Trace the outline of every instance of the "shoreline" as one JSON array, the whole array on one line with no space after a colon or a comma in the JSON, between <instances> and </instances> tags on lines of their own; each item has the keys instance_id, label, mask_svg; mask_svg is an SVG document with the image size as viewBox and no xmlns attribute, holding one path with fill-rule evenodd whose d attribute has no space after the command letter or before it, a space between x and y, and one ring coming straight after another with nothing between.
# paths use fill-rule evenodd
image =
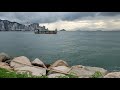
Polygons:
<instances>
[{"instance_id":1,"label":"shoreline","mask_svg":"<svg viewBox=\"0 0 120 90\"><path fill-rule=\"evenodd\" d=\"M119 70L118 72L109 71L104 69L105 68L97 67L85 66L81 65L77 65L69 66L67 62L63 60L56 60L54 63L50 64L46 64L38 58L36 58L36 59L32 61L27 58L26 56L12 57L11 57L5 53L0 53L0 68L3 68L8 70L13 71L17 73L21 73L22 74L27 73L29 75L31 74L33 76L45 76L49 78L77 78L75 77L80 78L120 78L120 74Z\"/></svg>"}]
</instances>

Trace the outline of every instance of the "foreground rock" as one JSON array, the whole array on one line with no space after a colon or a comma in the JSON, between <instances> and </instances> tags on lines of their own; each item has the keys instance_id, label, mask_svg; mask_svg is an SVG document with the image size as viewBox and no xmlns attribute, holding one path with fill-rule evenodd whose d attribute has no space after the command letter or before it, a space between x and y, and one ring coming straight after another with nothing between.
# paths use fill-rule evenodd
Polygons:
<instances>
[{"instance_id":1,"label":"foreground rock","mask_svg":"<svg viewBox=\"0 0 120 90\"><path fill-rule=\"evenodd\" d=\"M108 73L108 74L103 77L105 78L120 78L120 72L110 72L112 73Z\"/></svg>"},{"instance_id":2,"label":"foreground rock","mask_svg":"<svg viewBox=\"0 0 120 90\"><path fill-rule=\"evenodd\" d=\"M30 61L27 57L23 56L19 56L21 57L17 57L13 59L10 63L10 66L14 68L25 66L25 65L32 66Z\"/></svg>"},{"instance_id":3,"label":"foreground rock","mask_svg":"<svg viewBox=\"0 0 120 90\"><path fill-rule=\"evenodd\" d=\"M32 60L32 65L38 66L42 67L47 68L45 65L40 59L36 58L33 62Z\"/></svg>"},{"instance_id":4,"label":"foreground rock","mask_svg":"<svg viewBox=\"0 0 120 90\"><path fill-rule=\"evenodd\" d=\"M102 68L98 67L94 67L86 66L85 69L90 70L88 71L94 72L98 71L102 73L102 75L106 75L108 72L108 71Z\"/></svg>"},{"instance_id":5,"label":"foreground rock","mask_svg":"<svg viewBox=\"0 0 120 90\"><path fill-rule=\"evenodd\" d=\"M0 62L4 62L11 59L12 58L5 53L0 53Z\"/></svg>"},{"instance_id":6,"label":"foreground rock","mask_svg":"<svg viewBox=\"0 0 120 90\"><path fill-rule=\"evenodd\" d=\"M50 72L49 70L48 74L57 73L67 74L71 69L70 67L62 66L59 66L55 67L51 67Z\"/></svg>"},{"instance_id":7,"label":"foreground rock","mask_svg":"<svg viewBox=\"0 0 120 90\"><path fill-rule=\"evenodd\" d=\"M68 66L67 62L66 62L62 60L58 60L52 64L49 68L49 69L53 67L61 66L65 66L68 67Z\"/></svg>"},{"instance_id":8,"label":"foreground rock","mask_svg":"<svg viewBox=\"0 0 120 90\"><path fill-rule=\"evenodd\" d=\"M66 75L59 73L56 73L48 75L48 78L55 78L64 77Z\"/></svg>"},{"instance_id":9,"label":"foreground rock","mask_svg":"<svg viewBox=\"0 0 120 90\"><path fill-rule=\"evenodd\" d=\"M8 70L12 70L12 69L7 63L1 62L0 63L0 68L3 68Z\"/></svg>"},{"instance_id":10,"label":"foreground rock","mask_svg":"<svg viewBox=\"0 0 120 90\"><path fill-rule=\"evenodd\" d=\"M66 62L62 60L58 60L55 62L50 66L46 64L46 66L40 59L36 58L34 61L30 62L30 61L27 57L23 56L17 57L12 60L11 59L8 55L4 53L0 53L0 68L4 68L8 70L14 70L19 73L21 73L25 72L30 73L35 76L39 76L46 75L49 77L47 78L56 78L63 77L67 75L72 74L79 77L80 78L88 78L92 76L95 72L101 72L101 73L104 77L105 78L120 78L120 72L114 72L108 73L107 70L103 69L104 68L94 67L86 66L78 65L70 67L68 66L67 62Z\"/></svg>"},{"instance_id":11,"label":"foreground rock","mask_svg":"<svg viewBox=\"0 0 120 90\"><path fill-rule=\"evenodd\" d=\"M77 66L72 66L72 67L69 73L73 73L77 76L79 76L79 78L86 77L91 77L91 75L92 75L97 71L101 72L103 76L107 73L107 70L103 69L104 68L94 67L85 66L79 65L75 65Z\"/></svg>"},{"instance_id":12,"label":"foreground rock","mask_svg":"<svg viewBox=\"0 0 120 90\"><path fill-rule=\"evenodd\" d=\"M20 73L25 73L25 72L35 76L39 76L46 75L46 69L41 67L37 67L29 66L22 66L24 67L20 67L13 69L16 71Z\"/></svg>"}]
</instances>

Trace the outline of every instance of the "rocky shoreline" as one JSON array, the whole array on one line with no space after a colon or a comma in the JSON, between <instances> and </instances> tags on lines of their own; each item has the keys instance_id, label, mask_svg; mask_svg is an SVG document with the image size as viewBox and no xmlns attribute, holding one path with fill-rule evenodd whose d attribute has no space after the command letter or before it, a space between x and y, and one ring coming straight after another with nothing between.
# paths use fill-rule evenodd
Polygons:
<instances>
[{"instance_id":1,"label":"rocky shoreline","mask_svg":"<svg viewBox=\"0 0 120 90\"><path fill-rule=\"evenodd\" d=\"M15 71L17 73L26 73L30 74L34 76L43 76L43 75L48 77L49 78L54 78L65 77L67 75L72 75L70 74L77 76L79 78L91 78L91 76L97 77L96 76L99 78L120 78L120 72L109 72L109 71L99 67L94 67L79 65L71 66L71 67L68 65L66 61L62 60L57 60L52 64L48 65L46 64L38 58L34 59L36 60L30 61L27 57L23 56L15 57L13 58L8 55L5 53L0 53L0 68L2 68L6 69L10 71ZM98 76L102 76L103 77L98 77Z\"/></svg>"}]
</instances>

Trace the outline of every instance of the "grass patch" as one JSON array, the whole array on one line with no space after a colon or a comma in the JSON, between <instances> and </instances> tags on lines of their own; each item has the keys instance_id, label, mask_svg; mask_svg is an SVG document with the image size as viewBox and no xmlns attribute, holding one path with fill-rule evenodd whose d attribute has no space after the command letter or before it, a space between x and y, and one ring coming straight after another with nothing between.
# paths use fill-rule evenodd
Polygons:
<instances>
[{"instance_id":1,"label":"grass patch","mask_svg":"<svg viewBox=\"0 0 120 90\"><path fill-rule=\"evenodd\" d=\"M34 76L30 74L24 73L23 74L17 73L13 71L9 71L3 68L0 68L0 78L47 78L47 76L43 75L45 76Z\"/></svg>"},{"instance_id":2,"label":"grass patch","mask_svg":"<svg viewBox=\"0 0 120 90\"><path fill-rule=\"evenodd\" d=\"M103 76L101 72L97 71L89 78L103 78Z\"/></svg>"},{"instance_id":3,"label":"grass patch","mask_svg":"<svg viewBox=\"0 0 120 90\"><path fill-rule=\"evenodd\" d=\"M9 71L3 68L0 68L0 78L28 78L29 76L29 75L25 73L23 74L19 74L13 71Z\"/></svg>"},{"instance_id":4,"label":"grass patch","mask_svg":"<svg viewBox=\"0 0 120 90\"><path fill-rule=\"evenodd\" d=\"M49 77L45 75L41 76L34 76L30 74L25 73L19 74L21 73L17 73L14 71L9 71L3 68L0 68L0 78L47 78ZM56 78L78 78L78 76L77 76L73 73L69 73L71 74L68 74L64 76L59 76Z\"/></svg>"}]
</instances>

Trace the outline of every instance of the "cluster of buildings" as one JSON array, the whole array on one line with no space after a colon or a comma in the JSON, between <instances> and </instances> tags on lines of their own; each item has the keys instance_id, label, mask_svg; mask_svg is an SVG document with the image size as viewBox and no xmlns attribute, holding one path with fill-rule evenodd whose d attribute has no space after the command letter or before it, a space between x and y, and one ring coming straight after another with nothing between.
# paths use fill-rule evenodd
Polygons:
<instances>
[{"instance_id":1,"label":"cluster of buildings","mask_svg":"<svg viewBox=\"0 0 120 90\"><path fill-rule=\"evenodd\" d=\"M53 31L48 30L48 27L46 30L45 26L39 26L39 24L38 24L34 25L35 30L34 28L35 35L36 34L57 34L57 29L56 29Z\"/></svg>"}]
</instances>

